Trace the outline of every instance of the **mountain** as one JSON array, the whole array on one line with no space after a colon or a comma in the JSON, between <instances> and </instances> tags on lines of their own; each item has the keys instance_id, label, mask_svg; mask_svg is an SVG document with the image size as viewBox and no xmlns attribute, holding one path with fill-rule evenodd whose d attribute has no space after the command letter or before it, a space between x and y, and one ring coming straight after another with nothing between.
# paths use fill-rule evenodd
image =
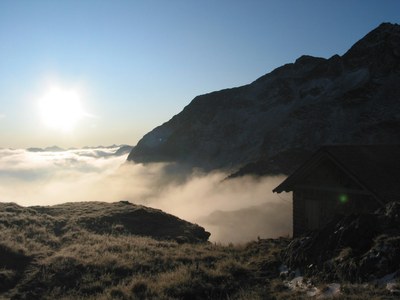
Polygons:
<instances>
[{"instance_id":1,"label":"mountain","mask_svg":"<svg viewBox=\"0 0 400 300\"><path fill-rule=\"evenodd\" d=\"M244 165L247 169L241 173L253 172L254 167L264 164L263 170L255 170L260 173L289 173L310 153L324 144L371 144L400 142L400 26L396 24L383 23L351 47L343 56L335 55L328 59L303 55L293 63L278 68L245 86L213 92L205 95L198 96L178 114L168 121L145 135L131 152L127 159L137 162L173 161L209 170L219 168L233 170ZM285 164L286 157L292 161L290 165Z\"/></svg>"},{"instance_id":2,"label":"mountain","mask_svg":"<svg viewBox=\"0 0 400 300\"><path fill-rule=\"evenodd\" d=\"M133 147L129 145L120 145L119 148L114 154L116 156L124 155L130 153L132 151Z\"/></svg>"},{"instance_id":3,"label":"mountain","mask_svg":"<svg viewBox=\"0 0 400 300\"><path fill-rule=\"evenodd\" d=\"M61 152L66 150L64 149L59 147L54 145L54 146L44 148L39 148L35 147L27 148L26 150L30 152Z\"/></svg>"},{"instance_id":4,"label":"mountain","mask_svg":"<svg viewBox=\"0 0 400 300\"><path fill-rule=\"evenodd\" d=\"M88 151L86 153L81 151L79 155L94 157L106 157L126 155L132 151L133 147L129 145L122 144L122 145L101 146L95 147L86 146L81 149L75 148L70 148L66 150L56 146L42 148L33 147L25 149L29 152L57 152L70 151L89 150L93 150L92 152ZM115 152L110 152L110 150L115 150Z\"/></svg>"}]
</instances>

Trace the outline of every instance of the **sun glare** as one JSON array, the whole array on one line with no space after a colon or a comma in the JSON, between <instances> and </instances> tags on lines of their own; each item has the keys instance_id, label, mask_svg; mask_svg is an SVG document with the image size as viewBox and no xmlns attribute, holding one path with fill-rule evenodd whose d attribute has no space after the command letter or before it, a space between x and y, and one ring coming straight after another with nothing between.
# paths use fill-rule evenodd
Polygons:
<instances>
[{"instance_id":1,"label":"sun glare","mask_svg":"<svg viewBox=\"0 0 400 300\"><path fill-rule=\"evenodd\" d=\"M39 103L40 115L42 120L45 125L51 128L64 131L71 131L76 126L77 122L85 116L81 102L81 98L77 90L71 89L67 89L53 86L47 90L47 92L40 98Z\"/></svg>"}]
</instances>

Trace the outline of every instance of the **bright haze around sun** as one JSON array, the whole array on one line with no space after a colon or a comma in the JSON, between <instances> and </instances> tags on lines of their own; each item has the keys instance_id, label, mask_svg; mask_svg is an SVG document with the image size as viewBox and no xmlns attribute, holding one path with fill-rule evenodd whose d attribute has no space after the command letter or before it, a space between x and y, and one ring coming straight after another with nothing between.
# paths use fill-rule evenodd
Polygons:
<instances>
[{"instance_id":1,"label":"bright haze around sun","mask_svg":"<svg viewBox=\"0 0 400 300\"><path fill-rule=\"evenodd\" d=\"M50 128L62 132L71 132L78 126L80 121L85 117L90 116L85 111L83 107L81 96L78 90L54 85L47 88L47 89L38 100L38 102L40 117L43 123Z\"/></svg>"}]
</instances>

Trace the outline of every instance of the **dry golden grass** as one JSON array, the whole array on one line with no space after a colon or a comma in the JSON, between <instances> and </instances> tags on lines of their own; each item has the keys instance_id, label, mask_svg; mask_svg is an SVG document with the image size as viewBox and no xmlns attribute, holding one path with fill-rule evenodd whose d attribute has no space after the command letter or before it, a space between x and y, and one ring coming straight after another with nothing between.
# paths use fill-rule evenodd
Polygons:
<instances>
[{"instance_id":1,"label":"dry golden grass","mask_svg":"<svg viewBox=\"0 0 400 300\"><path fill-rule=\"evenodd\" d=\"M0 299L170 299L307 299L306 293L290 290L279 277L278 269L281 263L281 253L289 242L288 238L255 241L244 245L222 245L209 243L181 244L175 241L161 240L124 233L97 233L89 230L61 211L53 215L40 213L36 210L23 208L10 204L0 209ZM367 299L397 299L382 287L365 287L353 285L343 285L341 298L346 299L366 299L367 295L373 297Z\"/></svg>"}]
</instances>

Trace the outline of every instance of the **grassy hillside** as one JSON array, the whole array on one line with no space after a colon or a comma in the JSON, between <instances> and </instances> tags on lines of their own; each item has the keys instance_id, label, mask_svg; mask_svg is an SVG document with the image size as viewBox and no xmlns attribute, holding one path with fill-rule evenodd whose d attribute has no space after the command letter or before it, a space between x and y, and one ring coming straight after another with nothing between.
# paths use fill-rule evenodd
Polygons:
<instances>
[{"instance_id":1,"label":"grassy hillside","mask_svg":"<svg viewBox=\"0 0 400 300\"><path fill-rule=\"evenodd\" d=\"M310 291L315 291L315 296L330 288L323 282L309 282L293 287L292 276L282 271L282 257L290 241L289 239L262 240L251 242L245 245L218 245L193 239L189 244L182 238L175 239L157 236L147 237L132 234L134 226L129 227L126 213L140 208L127 203L90 203L65 204L52 207L36 207L24 208L14 204L6 203L0 204L0 299L291 299L308 298ZM341 283L342 298L361 299L397 299L384 286L372 285L365 286ZM156 212L155 217L163 212L140 207L148 212ZM206 232L191 224L183 232L193 227L202 232ZM153 218L146 214L149 225ZM171 233L167 226L166 232Z\"/></svg>"},{"instance_id":2,"label":"grassy hillside","mask_svg":"<svg viewBox=\"0 0 400 300\"><path fill-rule=\"evenodd\" d=\"M70 230L72 226L77 226L95 233L104 234L129 234L153 237L153 238L160 239L174 240L178 242L202 242L207 241L210 234L201 227L183 220L159 210L139 205L135 205L126 201L114 202L116 203L94 202L87 202L69 203L47 207L36 206L25 209L25 213L38 215L42 217L46 215L53 217L55 224L55 232L59 234Z\"/></svg>"}]
</instances>

